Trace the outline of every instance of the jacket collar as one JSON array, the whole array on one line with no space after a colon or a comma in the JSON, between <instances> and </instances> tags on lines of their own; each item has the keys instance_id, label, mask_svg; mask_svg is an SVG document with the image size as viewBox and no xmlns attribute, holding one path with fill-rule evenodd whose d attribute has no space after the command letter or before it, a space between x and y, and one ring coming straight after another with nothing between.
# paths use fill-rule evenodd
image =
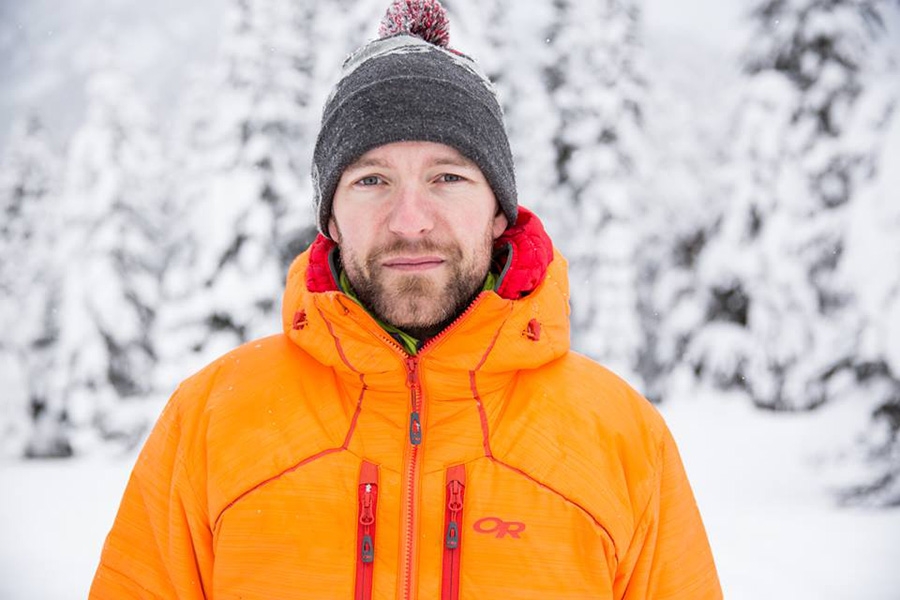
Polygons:
<instances>
[{"instance_id":1,"label":"jacket collar","mask_svg":"<svg viewBox=\"0 0 900 600\"><path fill-rule=\"evenodd\" d=\"M568 288L565 260L554 249L538 218L528 210L520 208L518 220L495 242L495 248L506 252L505 265L497 291L483 291L458 320L426 344L419 357L431 367L444 371L481 371L486 373L509 374L519 369L536 367L560 356L569 349ZM283 304L283 328L292 341L319 361L351 377L365 378L370 387L379 376L403 367L406 354L363 308L341 292L329 258L335 243L320 235L308 250L297 258L290 269Z\"/></svg>"}]
</instances>

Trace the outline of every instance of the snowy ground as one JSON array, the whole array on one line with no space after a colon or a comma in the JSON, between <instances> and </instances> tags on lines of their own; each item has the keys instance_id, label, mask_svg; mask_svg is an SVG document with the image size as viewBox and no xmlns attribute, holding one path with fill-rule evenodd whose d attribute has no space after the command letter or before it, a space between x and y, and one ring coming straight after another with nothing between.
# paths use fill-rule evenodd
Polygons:
<instances>
[{"instance_id":1,"label":"snowy ground","mask_svg":"<svg viewBox=\"0 0 900 600\"><path fill-rule=\"evenodd\" d=\"M662 410L677 440L706 523L727 600L900 600L900 571L896 566L900 553L900 511L836 507L833 491L836 481L850 482L857 468L838 461L834 449L849 437L847 432L860 430L866 415L848 402L826 407L813 414L773 414L752 409L746 402L712 398L671 403Z\"/></svg>"},{"instance_id":2,"label":"snowy ground","mask_svg":"<svg viewBox=\"0 0 900 600\"><path fill-rule=\"evenodd\" d=\"M895 565L900 553L900 510L884 511L837 508L824 488L830 456L836 432L847 431L857 419L847 405L838 405L812 415L775 416L750 409L745 403L719 398L670 402L663 411L679 443L705 519L728 600L897 600L900 596L900 572ZM111 523L134 456L125 459L35 463L0 463L0 600L71 600L85 598L104 537Z\"/></svg>"}]
</instances>

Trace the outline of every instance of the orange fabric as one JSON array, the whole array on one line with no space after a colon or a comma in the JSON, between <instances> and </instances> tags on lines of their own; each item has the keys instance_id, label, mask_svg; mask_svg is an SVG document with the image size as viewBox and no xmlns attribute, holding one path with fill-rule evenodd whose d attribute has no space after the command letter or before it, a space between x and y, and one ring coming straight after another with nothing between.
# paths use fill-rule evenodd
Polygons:
<instances>
[{"instance_id":1,"label":"orange fabric","mask_svg":"<svg viewBox=\"0 0 900 600\"><path fill-rule=\"evenodd\" d=\"M459 598L717 599L722 597L705 531L673 440L657 411L615 375L569 349L568 296L565 260L557 254L537 291L519 300L506 300L484 291L465 315L420 351L412 377L407 356L361 307L339 292L309 293L305 287L309 253L299 256L289 275L283 311L285 333L244 345L183 383L170 401L140 455L105 547L89 598L100 600L130 598L234 599L354 598L358 560L358 486L364 461L379 466L372 588L374 598L441 598L448 469L465 467L465 491L459 538ZM412 386L421 405L422 442L414 450L409 441Z\"/></svg>"}]
</instances>

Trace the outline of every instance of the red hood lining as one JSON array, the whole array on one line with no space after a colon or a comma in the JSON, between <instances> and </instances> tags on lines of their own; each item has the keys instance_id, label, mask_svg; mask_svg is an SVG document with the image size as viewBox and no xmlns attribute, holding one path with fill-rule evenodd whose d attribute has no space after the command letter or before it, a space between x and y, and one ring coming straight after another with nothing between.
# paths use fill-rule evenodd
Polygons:
<instances>
[{"instance_id":1,"label":"red hood lining","mask_svg":"<svg viewBox=\"0 0 900 600\"><path fill-rule=\"evenodd\" d=\"M520 207L516 223L505 231L494 243L494 250L507 253L497 292L502 298L516 300L525 297L535 290L543 281L553 257L553 249L552 242L535 214L527 209ZM307 289L313 293L340 291L330 261L331 252L336 246L335 242L319 234L311 246L306 278Z\"/></svg>"}]
</instances>

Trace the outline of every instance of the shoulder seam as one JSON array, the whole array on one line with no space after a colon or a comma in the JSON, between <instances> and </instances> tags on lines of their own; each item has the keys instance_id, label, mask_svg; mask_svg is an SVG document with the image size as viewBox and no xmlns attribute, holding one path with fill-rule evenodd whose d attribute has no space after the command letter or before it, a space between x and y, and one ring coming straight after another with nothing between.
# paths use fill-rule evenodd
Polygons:
<instances>
[{"instance_id":1,"label":"shoulder seam","mask_svg":"<svg viewBox=\"0 0 900 600\"><path fill-rule=\"evenodd\" d=\"M362 385L356 409L350 423L347 433L341 446L328 448L310 456L270 477L256 484L233 499L219 511L212 529L213 535L217 537L223 515L236 503L248 495L267 484L319 459L331 454L342 451L349 451L349 445L355 431L367 388L364 376L360 373L360 378Z\"/></svg>"},{"instance_id":2,"label":"shoulder seam","mask_svg":"<svg viewBox=\"0 0 900 600\"><path fill-rule=\"evenodd\" d=\"M337 452L346 451L346 447L340 446L326 449L306 458L286 469L254 485L237 496L221 509L216 518L215 523L212 529L214 536L217 536L222 518L227 511L235 504L250 494L275 480L279 479L285 475L294 471L321 458Z\"/></svg>"}]
</instances>

